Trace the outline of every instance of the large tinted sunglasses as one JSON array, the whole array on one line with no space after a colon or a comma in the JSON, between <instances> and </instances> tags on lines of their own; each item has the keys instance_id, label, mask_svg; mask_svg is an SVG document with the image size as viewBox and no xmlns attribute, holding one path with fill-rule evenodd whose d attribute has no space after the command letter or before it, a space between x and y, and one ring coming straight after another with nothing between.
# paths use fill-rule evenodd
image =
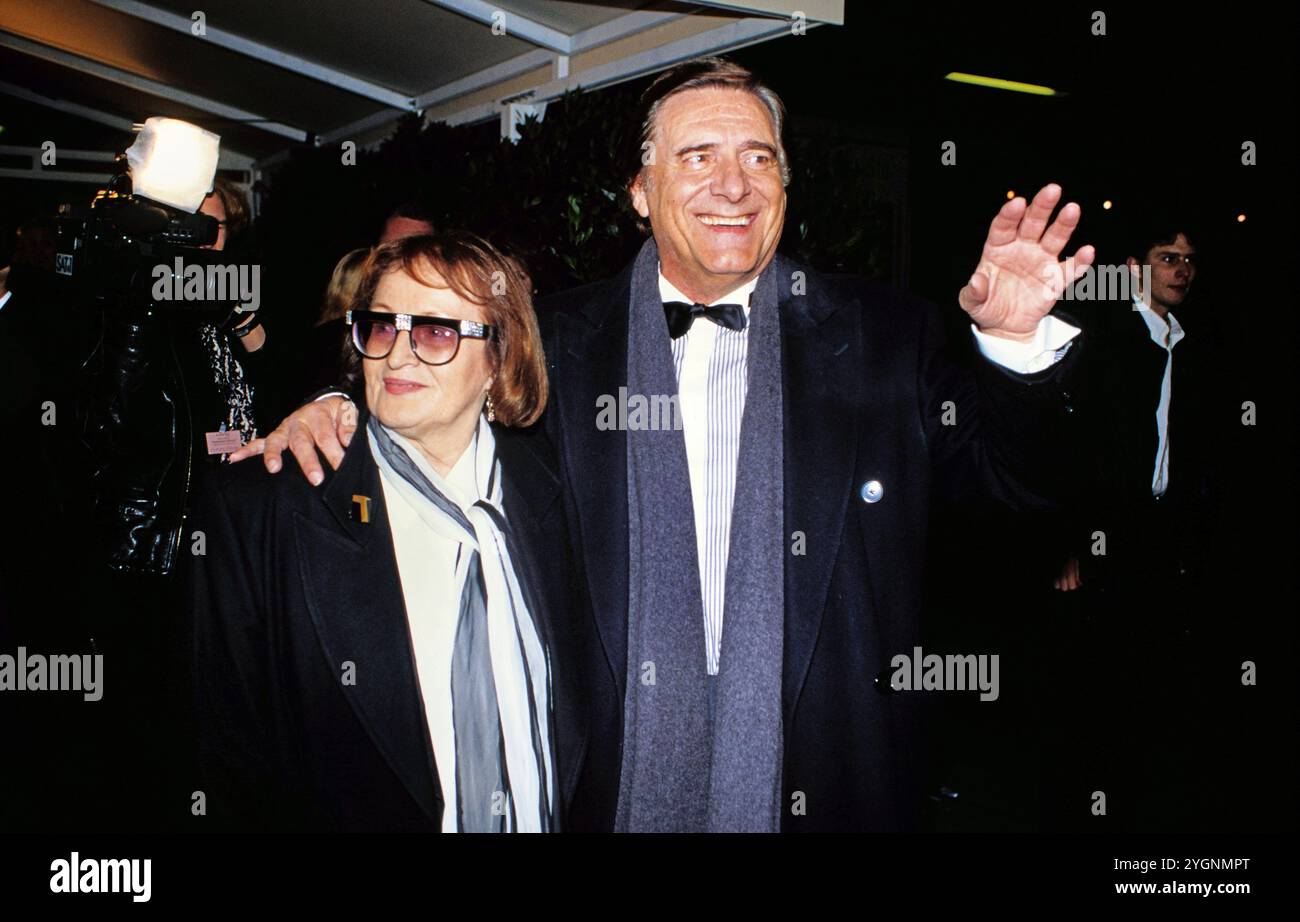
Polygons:
<instances>
[{"instance_id":1,"label":"large tinted sunglasses","mask_svg":"<svg viewBox=\"0 0 1300 922\"><path fill-rule=\"evenodd\" d=\"M351 310L346 313L346 323L351 327L353 347L365 358L380 359L387 357L395 345L399 331L405 330L409 333L411 349L418 359L429 365L442 365L454 360L463 337L499 342L499 330L494 326L467 320L416 315L387 313L364 310Z\"/></svg>"}]
</instances>

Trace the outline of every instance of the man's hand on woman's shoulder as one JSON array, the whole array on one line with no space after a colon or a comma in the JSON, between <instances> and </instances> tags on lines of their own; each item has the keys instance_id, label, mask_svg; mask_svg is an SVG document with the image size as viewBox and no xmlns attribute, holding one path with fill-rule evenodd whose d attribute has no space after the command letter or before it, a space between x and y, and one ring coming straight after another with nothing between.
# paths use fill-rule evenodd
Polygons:
<instances>
[{"instance_id":1,"label":"man's hand on woman's shoulder","mask_svg":"<svg viewBox=\"0 0 1300 922\"><path fill-rule=\"evenodd\" d=\"M254 439L230 455L232 463L260 454L267 471L277 474L282 466L281 456L286 448L292 452L302 472L313 485L319 485L325 477L316 451L323 454L333 469L338 469L357 427L359 413L354 403L341 396L330 396L306 404L296 410L265 438Z\"/></svg>"}]
</instances>

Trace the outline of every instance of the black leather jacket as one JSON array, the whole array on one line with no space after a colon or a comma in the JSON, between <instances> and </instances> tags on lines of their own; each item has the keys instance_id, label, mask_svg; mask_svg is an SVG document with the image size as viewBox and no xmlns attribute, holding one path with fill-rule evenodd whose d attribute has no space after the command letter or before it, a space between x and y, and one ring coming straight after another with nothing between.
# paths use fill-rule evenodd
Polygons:
<instances>
[{"instance_id":1,"label":"black leather jacket","mask_svg":"<svg viewBox=\"0 0 1300 922\"><path fill-rule=\"evenodd\" d=\"M182 545L193 484L204 468L220 462L203 449L204 433L216 428L225 411L200 344L194 318L164 314L142 315L111 308L101 313L101 334L83 368L81 409L83 442L88 452L96 527L108 567L123 572L166 575L174 571ZM236 345L237 359L254 381L253 367L262 363Z\"/></svg>"}]
</instances>

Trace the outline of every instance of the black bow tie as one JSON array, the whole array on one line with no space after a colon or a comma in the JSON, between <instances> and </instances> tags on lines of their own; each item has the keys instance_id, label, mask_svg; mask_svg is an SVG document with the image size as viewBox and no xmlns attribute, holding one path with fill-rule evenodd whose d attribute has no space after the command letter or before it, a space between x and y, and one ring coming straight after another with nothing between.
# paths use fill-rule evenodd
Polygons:
<instances>
[{"instance_id":1,"label":"black bow tie","mask_svg":"<svg viewBox=\"0 0 1300 922\"><path fill-rule=\"evenodd\" d=\"M671 338L676 339L688 332L697 317L702 317L730 330L739 331L745 329L746 319L743 305L732 303L716 304L707 306L699 303L694 304L678 301L664 302L664 309Z\"/></svg>"}]
</instances>

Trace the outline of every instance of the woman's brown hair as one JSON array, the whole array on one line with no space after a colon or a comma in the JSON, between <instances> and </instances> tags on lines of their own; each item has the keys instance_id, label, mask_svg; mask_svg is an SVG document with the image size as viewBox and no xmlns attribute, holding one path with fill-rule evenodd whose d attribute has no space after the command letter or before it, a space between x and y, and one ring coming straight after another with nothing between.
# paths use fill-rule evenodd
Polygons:
<instances>
[{"instance_id":1,"label":"woman's brown hair","mask_svg":"<svg viewBox=\"0 0 1300 922\"><path fill-rule=\"evenodd\" d=\"M390 272L401 271L427 287L447 288L484 309L486 322L498 328L499 339L491 344L495 376L489 392L496 418L505 426L526 427L538 420L546 404L548 387L545 361L532 300L532 282L519 261L502 253L484 239L465 231L449 231L408 237L375 247L366 262L354 307L368 310L381 279ZM344 367L346 388L354 393L362 380L362 359L348 342Z\"/></svg>"}]
</instances>

